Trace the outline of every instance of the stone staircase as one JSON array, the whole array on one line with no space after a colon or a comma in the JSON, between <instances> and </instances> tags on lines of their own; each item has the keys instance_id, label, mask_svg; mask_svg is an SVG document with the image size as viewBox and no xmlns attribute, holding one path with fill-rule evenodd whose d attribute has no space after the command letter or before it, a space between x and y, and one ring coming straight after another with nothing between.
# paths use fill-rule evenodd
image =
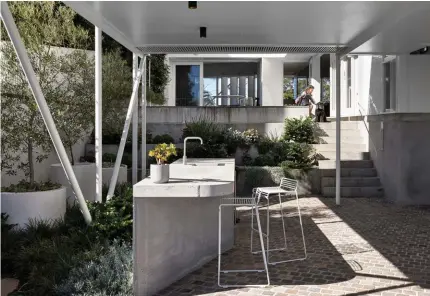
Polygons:
<instances>
[{"instance_id":1,"label":"stone staircase","mask_svg":"<svg viewBox=\"0 0 430 296\"><path fill-rule=\"evenodd\" d=\"M382 197L384 193L375 168L368 152L366 152L366 146L360 134L359 126L359 122L348 121L350 122L342 122L341 129L341 197ZM321 173L321 191L323 196L330 197L335 197L336 169L335 163L336 157L336 137L335 122L329 122L325 123L319 123L319 144L314 144L319 161L319 166Z\"/></svg>"}]
</instances>

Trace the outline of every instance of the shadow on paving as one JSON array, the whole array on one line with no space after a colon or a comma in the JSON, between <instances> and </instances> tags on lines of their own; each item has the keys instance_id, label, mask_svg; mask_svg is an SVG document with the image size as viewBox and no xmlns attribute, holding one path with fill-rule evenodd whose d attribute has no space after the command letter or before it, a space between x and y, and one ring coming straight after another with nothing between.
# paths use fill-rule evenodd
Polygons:
<instances>
[{"instance_id":1,"label":"shadow on paving","mask_svg":"<svg viewBox=\"0 0 430 296\"><path fill-rule=\"evenodd\" d=\"M355 272L311 219L319 216L318 209L302 207L302 215L307 247L307 259L302 261L296 261L274 265L269 265L269 270L271 285L317 285L335 283L349 280L355 276ZM235 247L222 255L222 269L258 269L263 267L261 254L250 254L250 230L251 214L250 209L238 211L240 220L235 229ZM217 284L217 260L216 258L198 270L188 275L156 295L195 295L219 292L234 289L238 291L248 291L248 288L220 288ZM284 217L287 235L287 251L273 252L270 261L300 258L304 256L303 245L300 226L295 204L290 202L288 205L284 205ZM221 283L226 284L263 284L267 282L266 273L229 273L221 275ZM281 248L285 245L282 233L282 222L277 205L271 205L270 210L270 231L271 235L270 240L271 248ZM266 232L266 209L262 207L260 212L263 231ZM256 250L260 249L258 234L255 231L253 243Z\"/></svg>"},{"instance_id":2,"label":"shadow on paving","mask_svg":"<svg viewBox=\"0 0 430 296\"><path fill-rule=\"evenodd\" d=\"M370 199L366 198L354 199L342 199L342 206L335 206L335 199L329 199L321 198L320 200L370 245L390 262L412 282L422 288L430 288L430 207L421 207L401 206L392 204L380 199Z\"/></svg>"}]
</instances>

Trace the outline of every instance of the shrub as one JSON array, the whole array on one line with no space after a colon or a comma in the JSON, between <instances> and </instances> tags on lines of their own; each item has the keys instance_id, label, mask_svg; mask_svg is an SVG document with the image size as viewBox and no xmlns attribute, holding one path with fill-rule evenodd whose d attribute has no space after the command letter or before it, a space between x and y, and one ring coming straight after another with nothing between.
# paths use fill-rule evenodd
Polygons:
<instances>
[{"instance_id":1,"label":"shrub","mask_svg":"<svg viewBox=\"0 0 430 296\"><path fill-rule=\"evenodd\" d=\"M35 182L31 183L26 181L27 180L21 180L19 183L11 185L6 187L2 187L1 190L3 192L29 192L42 191L46 191L53 190L61 188L60 184L53 183L49 181L47 182Z\"/></svg>"},{"instance_id":2,"label":"shrub","mask_svg":"<svg viewBox=\"0 0 430 296\"><path fill-rule=\"evenodd\" d=\"M266 186L275 186L279 185L281 178L285 176L282 167L267 167L269 166L262 167L252 166L250 167L238 167L237 170L238 175L237 180L237 192L238 196L244 196L248 195L252 193L252 188Z\"/></svg>"},{"instance_id":3,"label":"shrub","mask_svg":"<svg viewBox=\"0 0 430 296\"><path fill-rule=\"evenodd\" d=\"M88 207L93 218L93 222L90 230L94 232L94 234L98 240L111 240L115 239L119 240L123 240L127 242L132 242L133 210L133 198L132 187L127 184L122 184L117 186L114 195L114 197L104 203L88 202Z\"/></svg>"},{"instance_id":4,"label":"shrub","mask_svg":"<svg viewBox=\"0 0 430 296\"><path fill-rule=\"evenodd\" d=\"M282 162L280 166L291 168L303 169L307 169L311 167L315 162L315 156L313 147L309 144L303 143L288 143L287 148L288 146L288 155L287 159Z\"/></svg>"},{"instance_id":5,"label":"shrub","mask_svg":"<svg viewBox=\"0 0 430 296\"><path fill-rule=\"evenodd\" d=\"M285 121L284 140L289 141L312 144L315 143L315 135L316 125L309 116L305 118L286 118Z\"/></svg>"},{"instance_id":6,"label":"shrub","mask_svg":"<svg viewBox=\"0 0 430 296\"><path fill-rule=\"evenodd\" d=\"M167 134L162 134L164 135L157 135L153 137L152 142L153 144L157 144L166 143L166 144L175 143L173 137Z\"/></svg>"},{"instance_id":7,"label":"shrub","mask_svg":"<svg viewBox=\"0 0 430 296\"><path fill-rule=\"evenodd\" d=\"M67 209L64 220L46 221L31 220L25 228L16 229L7 224L7 216L2 214L2 238L1 242L2 254L1 262L3 275L7 274L19 279L21 285L20 290L24 295L54 295L53 287L59 284L68 277L71 270L82 267L84 263L91 261L95 262L105 255L107 243L114 240L123 241L128 244L132 241L132 225L133 221L132 188L127 184L121 184L115 188L114 198L105 203L87 202L94 220L92 226L87 226L77 205ZM106 186L104 192L108 191Z\"/></svg>"},{"instance_id":8,"label":"shrub","mask_svg":"<svg viewBox=\"0 0 430 296\"><path fill-rule=\"evenodd\" d=\"M72 269L67 279L61 284L55 287L56 295L85 296L89 295L96 296L124 296L133 295L133 274L132 247L126 244L115 241L106 250L104 255L95 260L78 267Z\"/></svg>"},{"instance_id":9,"label":"shrub","mask_svg":"<svg viewBox=\"0 0 430 296\"><path fill-rule=\"evenodd\" d=\"M247 129L249 130L245 130L242 134L243 139L246 145L250 145L258 143L259 139L260 141L260 136L257 130L255 129Z\"/></svg>"},{"instance_id":10,"label":"shrub","mask_svg":"<svg viewBox=\"0 0 430 296\"><path fill-rule=\"evenodd\" d=\"M202 138L204 143L203 145L207 145L220 144L224 143L224 129L217 123L208 119L201 117L200 119L194 120L190 122L186 122L182 137L184 139L188 137L194 136Z\"/></svg>"},{"instance_id":11,"label":"shrub","mask_svg":"<svg viewBox=\"0 0 430 296\"><path fill-rule=\"evenodd\" d=\"M241 147L245 146L245 143L243 138L243 134L239 131L231 127L225 130L224 131L224 141L226 145L227 153L230 155L234 155L236 151L237 147Z\"/></svg>"},{"instance_id":12,"label":"shrub","mask_svg":"<svg viewBox=\"0 0 430 296\"><path fill-rule=\"evenodd\" d=\"M252 164L254 166L275 166L279 163L276 162L274 154L272 152L268 152L268 153L260 155L257 157L255 159Z\"/></svg>"}]
</instances>

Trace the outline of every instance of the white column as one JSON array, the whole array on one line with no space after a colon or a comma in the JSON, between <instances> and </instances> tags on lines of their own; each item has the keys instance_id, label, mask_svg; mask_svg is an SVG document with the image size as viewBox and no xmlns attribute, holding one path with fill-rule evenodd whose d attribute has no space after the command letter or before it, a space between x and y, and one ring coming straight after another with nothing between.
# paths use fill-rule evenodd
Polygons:
<instances>
[{"instance_id":1,"label":"white column","mask_svg":"<svg viewBox=\"0 0 430 296\"><path fill-rule=\"evenodd\" d=\"M113 196L115 187L117 182L118 174L122 159L125 145L128 132L133 113L136 106L137 94L140 82L142 76L143 62L143 58L140 65L140 66L135 79L134 80L133 92L132 93L128 109L121 139L116 159L112 176L111 181L108 192L107 199L109 199Z\"/></svg>"},{"instance_id":2,"label":"white column","mask_svg":"<svg viewBox=\"0 0 430 296\"><path fill-rule=\"evenodd\" d=\"M255 97L255 76L249 76L248 79L248 97L256 98Z\"/></svg>"},{"instance_id":3,"label":"white column","mask_svg":"<svg viewBox=\"0 0 430 296\"><path fill-rule=\"evenodd\" d=\"M262 88L261 92L262 98L261 100L260 98L261 106L283 106L283 74L284 70L283 63L284 65L283 59L279 58L262 58L261 69L261 82Z\"/></svg>"},{"instance_id":4,"label":"white column","mask_svg":"<svg viewBox=\"0 0 430 296\"><path fill-rule=\"evenodd\" d=\"M335 110L336 103L335 105L336 99L336 95L335 97L336 92L335 87L336 67L336 54L330 54L330 106L331 110Z\"/></svg>"},{"instance_id":5,"label":"white column","mask_svg":"<svg viewBox=\"0 0 430 296\"><path fill-rule=\"evenodd\" d=\"M147 119L146 114L147 108L146 93L147 89L146 84L146 55L143 59L143 72L142 85L141 112L141 135L142 139L141 148L141 177L143 180L146 176L146 161L147 157L146 142L146 123Z\"/></svg>"},{"instance_id":6,"label":"white column","mask_svg":"<svg viewBox=\"0 0 430 296\"><path fill-rule=\"evenodd\" d=\"M84 218L87 224L91 224L92 219L87 207L87 205L75 175L69 159L62 142L46 101L31 63L17 28L6 1L1 1L1 17L16 52L21 65L36 101L40 112L47 128L58 156L62 165L66 175L69 180L74 191Z\"/></svg>"},{"instance_id":7,"label":"white column","mask_svg":"<svg viewBox=\"0 0 430 296\"><path fill-rule=\"evenodd\" d=\"M133 185L137 183L138 161L138 107L138 100L136 100L134 109L133 113L132 124L132 183ZM138 56L135 54L133 54L133 66L132 70L133 76L133 82L136 78L138 63Z\"/></svg>"},{"instance_id":8,"label":"white column","mask_svg":"<svg viewBox=\"0 0 430 296\"><path fill-rule=\"evenodd\" d=\"M95 27L95 151L96 173L96 195L95 200L98 202L102 202L102 188L103 184L102 173L102 33L101 28Z\"/></svg>"},{"instance_id":9,"label":"white column","mask_svg":"<svg viewBox=\"0 0 430 296\"><path fill-rule=\"evenodd\" d=\"M341 192L341 87L340 80L341 82L340 61L340 56L336 54L336 61L335 66L336 70L335 74L336 100L336 204L340 206Z\"/></svg>"},{"instance_id":10,"label":"white column","mask_svg":"<svg viewBox=\"0 0 430 296\"><path fill-rule=\"evenodd\" d=\"M247 77L239 77L239 95L244 96L246 96L247 88Z\"/></svg>"},{"instance_id":11,"label":"white column","mask_svg":"<svg viewBox=\"0 0 430 296\"><path fill-rule=\"evenodd\" d=\"M229 94L228 85L228 78L226 77L222 77L221 80L221 95L223 95L224 96ZM226 99L224 98L217 98L218 105L225 105Z\"/></svg>"},{"instance_id":12,"label":"white column","mask_svg":"<svg viewBox=\"0 0 430 296\"><path fill-rule=\"evenodd\" d=\"M238 93L238 77L231 77L230 80L230 95L237 95ZM229 98L230 105L235 105L237 101L237 98L235 97L233 98Z\"/></svg>"},{"instance_id":13,"label":"white column","mask_svg":"<svg viewBox=\"0 0 430 296\"><path fill-rule=\"evenodd\" d=\"M321 56L322 55L318 54L314 56L313 56L311 60L311 73L309 73L310 79L310 84L314 86L313 97L317 103L321 100L321 61Z\"/></svg>"}]
</instances>

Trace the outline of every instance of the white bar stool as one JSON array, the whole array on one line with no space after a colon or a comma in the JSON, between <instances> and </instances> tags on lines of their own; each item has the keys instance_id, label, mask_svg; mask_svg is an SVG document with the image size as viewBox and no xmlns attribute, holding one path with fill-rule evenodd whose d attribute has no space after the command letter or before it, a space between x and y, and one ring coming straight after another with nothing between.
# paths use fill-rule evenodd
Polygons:
<instances>
[{"instance_id":1,"label":"white bar stool","mask_svg":"<svg viewBox=\"0 0 430 296\"><path fill-rule=\"evenodd\" d=\"M251 198L231 197L233 198L222 198L219 206L218 241L218 286L225 288L232 287L264 287L270 285L270 281L267 262L266 253L264 249L264 244L261 225L259 216L259 212L257 198L254 194ZM262 252L263 261L264 265L264 269L248 270L221 270L221 260L222 252L221 248L222 236L222 207L236 207L238 206L252 206L252 212L255 211L256 213L258 230L259 234ZM246 272L266 272L267 278L267 285L225 285L221 284L220 280L220 276L221 272L226 273L233 272L231 273Z\"/></svg>"},{"instance_id":2,"label":"white bar stool","mask_svg":"<svg viewBox=\"0 0 430 296\"><path fill-rule=\"evenodd\" d=\"M254 188L253 192L257 197L257 204L263 198L267 200L267 218L266 233L262 233L267 239L267 246L266 248L268 264L275 265L280 263L303 260L307 259L307 253L304 233L301 215L299 202L297 190L298 184L297 180L286 178L282 178L279 187L264 187ZM286 232L283 214L282 206L282 202L281 195L295 195L296 197L297 207L299 218L304 250L304 257L293 259L278 261L270 262L270 251L277 251L286 250L287 248ZM284 241L284 248L270 249L269 245L270 237L270 216L269 212L270 196L276 195L274 194L278 195L279 201L279 207L282 221ZM251 253L255 254L264 251L264 248L259 251L253 251L253 232L257 230L254 227L254 212L252 212L251 225Z\"/></svg>"}]
</instances>

